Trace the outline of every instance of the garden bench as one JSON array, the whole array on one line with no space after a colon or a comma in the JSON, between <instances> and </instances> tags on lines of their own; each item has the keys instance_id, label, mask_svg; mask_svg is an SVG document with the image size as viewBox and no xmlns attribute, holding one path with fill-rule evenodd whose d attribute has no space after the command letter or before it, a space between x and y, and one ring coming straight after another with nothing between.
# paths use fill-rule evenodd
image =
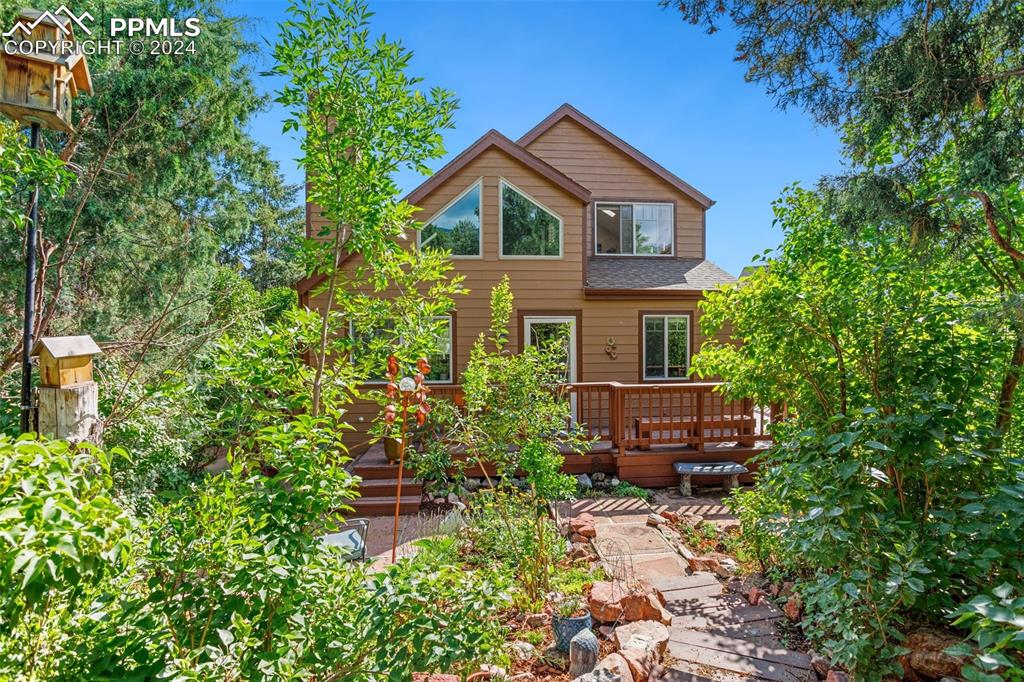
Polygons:
<instances>
[{"instance_id":1,"label":"garden bench","mask_svg":"<svg viewBox=\"0 0 1024 682\"><path fill-rule=\"evenodd\" d=\"M698 417L660 417L649 418L635 418L635 426L637 437L642 442L641 449L649 449L652 438L652 432L669 433L679 432L681 438L698 437ZM727 433L734 435L739 444L750 447L754 445L753 433L756 421L752 415L724 415L716 418L705 418L700 423L704 430L720 431L724 437Z\"/></svg>"},{"instance_id":2,"label":"garden bench","mask_svg":"<svg viewBox=\"0 0 1024 682\"><path fill-rule=\"evenodd\" d=\"M366 558L366 537L370 519L362 518L352 518L343 523L338 532L327 534L321 537L321 544L339 547L342 551L342 555L347 560L360 561Z\"/></svg>"},{"instance_id":3,"label":"garden bench","mask_svg":"<svg viewBox=\"0 0 1024 682\"><path fill-rule=\"evenodd\" d=\"M680 493L684 496L692 496L692 489L691 480L693 476L724 476L726 490L737 487L739 483L739 475L748 473L748 469L743 465L733 462L696 463L677 462L672 465L674 470L680 477Z\"/></svg>"}]
</instances>

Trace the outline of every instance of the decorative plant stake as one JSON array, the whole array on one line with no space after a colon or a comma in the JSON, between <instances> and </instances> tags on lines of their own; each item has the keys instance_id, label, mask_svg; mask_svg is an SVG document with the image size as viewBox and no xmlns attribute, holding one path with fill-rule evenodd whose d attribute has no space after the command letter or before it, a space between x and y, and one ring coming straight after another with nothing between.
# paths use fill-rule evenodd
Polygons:
<instances>
[{"instance_id":1,"label":"decorative plant stake","mask_svg":"<svg viewBox=\"0 0 1024 682\"><path fill-rule=\"evenodd\" d=\"M396 562L400 510L404 469L404 461L407 442L409 411L411 407L415 407L414 418L418 427L423 425L430 410L427 399L430 389L425 384L425 377L430 371L430 366L426 359L421 357L417 361L417 372L414 377L403 377L399 380L399 364L396 356L392 355L388 358L386 376L388 380L386 391L390 403L385 407L384 414L385 423L393 426L400 413L399 465L394 516L392 553L391 557L392 563Z\"/></svg>"}]
</instances>

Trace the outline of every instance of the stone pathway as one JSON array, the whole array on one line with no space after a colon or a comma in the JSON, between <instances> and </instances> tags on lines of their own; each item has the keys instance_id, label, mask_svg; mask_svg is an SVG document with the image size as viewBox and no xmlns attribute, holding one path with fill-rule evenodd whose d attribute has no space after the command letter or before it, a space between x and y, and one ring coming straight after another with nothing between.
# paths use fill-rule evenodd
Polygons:
<instances>
[{"instance_id":1,"label":"stone pathway","mask_svg":"<svg viewBox=\"0 0 1024 682\"><path fill-rule=\"evenodd\" d=\"M608 574L618 579L646 581L661 591L672 616L667 654L660 675L651 679L660 682L749 682L760 680L775 682L813 682L816 678L807 655L787 649L779 640L777 622L784 616L774 605L763 603L752 607L744 597L726 591L721 581L713 573L694 573L657 528L647 525L647 517L654 509L638 498L581 500L559 511L574 516L587 511L595 517L596 536L592 542Z\"/></svg>"}]
</instances>

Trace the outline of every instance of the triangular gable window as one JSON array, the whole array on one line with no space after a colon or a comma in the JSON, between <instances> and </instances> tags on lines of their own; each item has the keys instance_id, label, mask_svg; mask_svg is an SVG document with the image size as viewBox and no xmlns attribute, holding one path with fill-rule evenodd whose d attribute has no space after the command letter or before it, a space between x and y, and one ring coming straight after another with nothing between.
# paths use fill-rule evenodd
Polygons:
<instances>
[{"instance_id":1,"label":"triangular gable window","mask_svg":"<svg viewBox=\"0 0 1024 682\"><path fill-rule=\"evenodd\" d=\"M481 256L481 231L480 227L482 182L478 180L442 209L437 215L425 222L420 234L420 246L450 251L453 256Z\"/></svg>"},{"instance_id":2,"label":"triangular gable window","mask_svg":"<svg viewBox=\"0 0 1024 682\"><path fill-rule=\"evenodd\" d=\"M507 182L501 181L501 256L506 257L562 257L562 219L530 197Z\"/></svg>"}]
</instances>

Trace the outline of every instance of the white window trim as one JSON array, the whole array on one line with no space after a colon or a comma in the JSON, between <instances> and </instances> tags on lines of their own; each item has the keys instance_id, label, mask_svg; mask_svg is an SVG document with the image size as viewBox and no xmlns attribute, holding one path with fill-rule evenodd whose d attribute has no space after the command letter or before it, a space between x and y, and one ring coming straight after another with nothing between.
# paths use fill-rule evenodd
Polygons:
<instances>
[{"instance_id":1,"label":"white window trim","mask_svg":"<svg viewBox=\"0 0 1024 682\"><path fill-rule=\"evenodd\" d=\"M499 229L498 233L499 259L536 259L555 260L562 259L564 254L564 222L560 214L552 210L543 203L504 178L499 176L498 196L499 212L498 210ZM503 195L505 186L520 194L558 220L558 240L559 250L558 255L506 255L503 251L504 244L503 239Z\"/></svg>"},{"instance_id":2,"label":"white window trim","mask_svg":"<svg viewBox=\"0 0 1024 682\"><path fill-rule=\"evenodd\" d=\"M663 314L646 314L642 316L641 335L641 357L642 381L662 381L667 382L690 381L689 372L691 362L692 316L678 313L665 313ZM668 355L668 318L679 317L687 319L686 358L686 369L687 375L683 377L667 377ZM660 376L647 376L646 346L646 322L648 318L661 318L665 321L663 329L663 355L664 361L663 366L664 374Z\"/></svg>"},{"instance_id":3,"label":"white window trim","mask_svg":"<svg viewBox=\"0 0 1024 682\"><path fill-rule=\"evenodd\" d=\"M439 217L455 204L475 189L478 191L479 221L479 239L478 243L479 253L475 255L468 255L450 254L451 259L482 259L484 250L484 225L483 218L484 204L483 177L481 176L464 190L446 204L429 219L420 224L427 226ZM422 241L422 228L416 231L417 248L421 249L424 245Z\"/></svg>"},{"instance_id":4,"label":"white window trim","mask_svg":"<svg viewBox=\"0 0 1024 682\"><path fill-rule=\"evenodd\" d=\"M445 385L451 384L456 360L452 355L454 335L454 316L449 314L434 316L434 319L447 319L449 333L448 337L449 353L449 378L446 380L429 380L425 381L426 384ZM361 385L384 385L388 382L384 380L367 380ZM354 322L349 321L348 326L348 331L350 338L354 338L355 334L354 326ZM354 364L354 358L350 354L349 362Z\"/></svg>"},{"instance_id":5,"label":"white window trim","mask_svg":"<svg viewBox=\"0 0 1024 682\"><path fill-rule=\"evenodd\" d=\"M610 199L608 200L594 201L593 228L593 255L601 257L630 257L653 258L669 258L675 256L676 236L676 225L675 206L672 202L658 201L623 201ZM636 205L645 205L666 206L670 207L672 232L671 247L671 252L667 254L641 254L635 253L635 246L636 240L634 231L634 253L620 253L616 254L606 253L598 253L597 248L598 241L597 222L597 213L599 205L629 205L633 207L634 213Z\"/></svg>"}]
</instances>

